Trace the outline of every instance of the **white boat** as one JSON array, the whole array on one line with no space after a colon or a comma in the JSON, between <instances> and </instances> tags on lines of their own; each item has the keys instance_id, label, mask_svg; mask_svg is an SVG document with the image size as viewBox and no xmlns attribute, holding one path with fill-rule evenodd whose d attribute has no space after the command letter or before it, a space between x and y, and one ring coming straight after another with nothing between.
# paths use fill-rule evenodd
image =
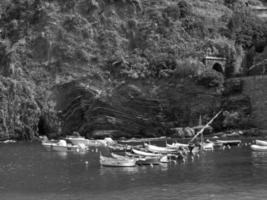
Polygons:
<instances>
[{"instance_id":1,"label":"white boat","mask_svg":"<svg viewBox=\"0 0 267 200\"><path fill-rule=\"evenodd\" d=\"M133 153L134 153L141 156L152 156L156 157L160 155L159 154L148 152L135 149L132 149Z\"/></svg>"},{"instance_id":2,"label":"white boat","mask_svg":"<svg viewBox=\"0 0 267 200\"><path fill-rule=\"evenodd\" d=\"M253 145L251 145L251 149L255 151L267 151L267 146Z\"/></svg>"},{"instance_id":3,"label":"white boat","mask_svg":"<svg viewBox=\"0 0 267 200\"><path fill-rule=\"evenodd\" d=\"M66 140L69 140L73 145L77 145L82 144L87 145L89 144L89 140L84 137L80 136L68 136L67 135Z\"/></svg>"},{"instance_id":4,"label":"white boat","mask_svg":"<svg viewBox=\"0 0 267 200\"><path fill-rule=\"evenodd\" d=\"M154 152L161 153L169 153L177 151L178 150L164 147L154 146L156 145L145 144L145 147L150 151L156 153Z\"/></svg>"},{"instance_id":5,"label":"white boat","mask_svg":"<svg viewBox=\"0 0 267 200\"><path fill-rule=\"evenodd\" d=\"M166 143L166 147L171 148L177 149L180 148L188 148L188 144L180 143L177 142L175 143L170 144Z\"/></svg>"},{"instance_id":6,"label":"white boat","mask_svg":"<svg viewBox=\"0 0 267 200\"><path fill-rule=\"evenodd\" d=\"M267 141L259 140L254 141L256 142L256 145L263 146L267 146Z\"/></svg>"},{"instance_id":7,"label":"white boat","mask_svg":"<svg viewBox=\"0 0 267 200\"><path fill-rule=\"evenodd\" d=\"M51 149L55 151L79 151L79 147L78 145L66 144L68 143L64 140L59 140L58 142L53 144L52 146L51 144Z\"/></svg>"},{"instance_id":8,"label":"white boat","mask_svg":"<svg viewBox=\"0 0 267 200\"><path fill-rule=\"evenodd\" d=\"M100 163L102 166L113 167L132 167L136 165L136 160L134 159L121 159L109 157L102 156L100 153Z\"/></svg>"},{"instance_id":9,"label":"white boat","mask_svg":"<svg viewBox=\"0 0 267 200\"><path fill-rule=\"evenodd\" d=\"M52 146L55 146L57 144L54 142L46 141L48 142L42 142L43 147L45 147L45 149L50 150L52 150Z\"/></svg>"}]
</instances>

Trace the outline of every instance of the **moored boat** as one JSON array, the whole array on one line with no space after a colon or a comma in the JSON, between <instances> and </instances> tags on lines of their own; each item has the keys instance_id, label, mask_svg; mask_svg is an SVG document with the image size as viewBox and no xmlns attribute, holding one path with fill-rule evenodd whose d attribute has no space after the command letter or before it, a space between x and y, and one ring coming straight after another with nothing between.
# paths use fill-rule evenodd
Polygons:
<instances>
[{"instance_id":1,"label":"moored boat","mask_svg":"<svg viewBox=\"0 0 267 200\"><path fill-rule=\"evenodd\" d=\"M176 149L173 149L165 147L160 147L155 145L145 144L145 147L150 151L156 153L154 152L159 153L169 153L177 151Z\"/></svg>"},{"instance_id":2,"label":"moored boat","mask_svg":"<svg viewBox=\"0 0 267 200\"><path fill-rule=\"evenodd\" d=\"M79 151L79 146L77 145L68 144L66 141L67 140L59 140L58 142L51 146L52 150L57 151Z\"/></svg>"},{"instance_id":3,"label":"moored boat","mask_svg":"<svg viewBox=\"0 0 267 200\"><path fill-rule=\"evenodd\" d=\"M43 141L42 144L43 147L45 147L45 149L50 150L52 150L52 146L58 145L57 144L57 142L51 141Z\"/></svg>"},{"instance_id":4,"label":"moored boat","mask_svg":"<svg viewBox=\"0 0 267 200\"><path fill-rule=\"evenodd\" d=\"M180 143L177 142L175 143L170 144L166 143L166 147L171 148L177 149L182 148L188 148L188 144Z\"/></svg>"},{"instance_id":5,"label":"moored boat","mask_svg":"<svg viewBox=\"0 0 267 200\"><path fill-rule=\"evenodd\" d=\"M267 141L259 140L257 140L255 141L256 145L263 146L267 146Z\"/></svg>"},{"instance_id":6,"label":"moored boat","mask_svg":"<svg viewBox=\"0 0 267 200\"><path fill-rule=\"evenodd\" d=\"M149 152L141 150L133 149L132 148L133 153L140 156L151 156L156 157L160 155L158 154Z\"/></svg>"},{"instance_id":7,"label":"moored boat","mask_svg":"<svg viewBox=\"0 0 267 200\"><path fill-rule=\"evenodd\" d=\"M118 159L119 158L106 157L100 154L100 163L102 166L111 167L134 167L136 164L136 160L134 159L128 158L130 159L120 159L122 158Z\"/></svg>"},{"instance_id":8,"label":"moored boat","mask_svg":"<svg viewBox=\"0 0 267 200\"><path fill-rule=\"evenodd\" d=\"M267 146L253 145L251 145L251 149L255 151L267 151Z\"/></svg>"},{"instance_id":9,"label":"moored boat","mask_svg":"<svg viewBox=\"0 0 267 200\"><path fill-rule=\"evenodd\" d=\"M80 136L68 136L67 135L66 140L70 141L73 145L80 145L78 144L88 145L89 141L89 140L84 137Z\"/></svg>"}]
</instances>

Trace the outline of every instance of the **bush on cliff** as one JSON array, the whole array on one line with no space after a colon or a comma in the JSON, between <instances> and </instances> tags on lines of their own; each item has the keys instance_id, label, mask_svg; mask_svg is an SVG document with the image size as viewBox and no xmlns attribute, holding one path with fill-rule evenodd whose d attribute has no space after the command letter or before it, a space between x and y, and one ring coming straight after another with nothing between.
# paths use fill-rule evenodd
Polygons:
<instances>
[{"instance_id":1,"label":"bush on cliff","mask_svg":"<svg viewBox=\"0 0 267 200\"><path fill-rule=\"evenodd\" d=\"M202 85L206 86L207 87L222 87L224 82L224 78L223 74L214 70L207 70L203 72L198 78L198 82Z\"/></svg>"}]
</instances>

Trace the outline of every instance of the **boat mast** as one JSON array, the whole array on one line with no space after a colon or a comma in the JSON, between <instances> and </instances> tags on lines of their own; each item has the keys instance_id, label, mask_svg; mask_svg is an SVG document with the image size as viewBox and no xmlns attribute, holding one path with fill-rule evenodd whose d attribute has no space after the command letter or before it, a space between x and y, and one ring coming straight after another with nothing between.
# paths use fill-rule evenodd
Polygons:
<instances>
[{"instance_id":1,"label":"boat mast","mask_svg":"<svg viewBox=\"0 0 267 200\"><path fill-rule=\"evenodd\" d=\"M189 141L191 142L195 140L200 134L203 134L203 131L217 118L222 112L222 110L220 110L206 125L202 127L202 129Z\"/></svg>"}]
</instances>

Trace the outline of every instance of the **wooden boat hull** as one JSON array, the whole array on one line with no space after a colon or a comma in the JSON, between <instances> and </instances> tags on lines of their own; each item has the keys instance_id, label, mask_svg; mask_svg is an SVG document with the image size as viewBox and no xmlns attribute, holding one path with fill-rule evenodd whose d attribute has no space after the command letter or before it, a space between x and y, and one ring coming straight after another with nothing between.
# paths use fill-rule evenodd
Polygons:
<instances>
[{"instance_id":1,"label":"wooden boat hull","mask_svg":"<svg viewBox=\"0 0 267 200\"><path fill-rule=\"evenodd\" d=\"M251 145L251 149L254 151L262 151L267 152L267 146L253 145Z\"/></svg>"},{"instance_id":2,"label":"wooden boat hull","mask_svg":"<svg viewBox=\"0 0 267 200\"><path fill-rule=\"evenodd\" d=\"M256 142L256 145L263 146L267 146L267 141L259 140L254 141Z\"/></svg>"},{"instance_id":3,"label":"wooden boat hull","mask_svg":"<svg viewBox=\"0 0 267 200\"><path fill-rule=\"evenodd\" d=\"M174 143L170 144L166 143L166 147L171 148L177 149L182 148L188 148L188 144L178 143Z\"/></svg>"},{"instance_id":4,"label":"wooden boat hull","mask_svg":"<svg viewBox=\"0 0 267 200\"><path fill-rule=\"evenodd\" d=\"M156 157L160 155L159 154L151 153L152 152L147 152L135 149L132 149L133 153L137 154L135 155L146 156L152 156Z\"/></svg>"},{"instance_id":5,"label":"wooden boat hull","mask_svg":"<svg viewBox=\"0 0 267 200\"><path fill-rule=\"evenodd\" d=\"M177 151L176 149L172 149L164 147L159 147L154 145L146 144L145 147L150 151L156 153L171 153Z\"/></svg>"}]
</instances>

